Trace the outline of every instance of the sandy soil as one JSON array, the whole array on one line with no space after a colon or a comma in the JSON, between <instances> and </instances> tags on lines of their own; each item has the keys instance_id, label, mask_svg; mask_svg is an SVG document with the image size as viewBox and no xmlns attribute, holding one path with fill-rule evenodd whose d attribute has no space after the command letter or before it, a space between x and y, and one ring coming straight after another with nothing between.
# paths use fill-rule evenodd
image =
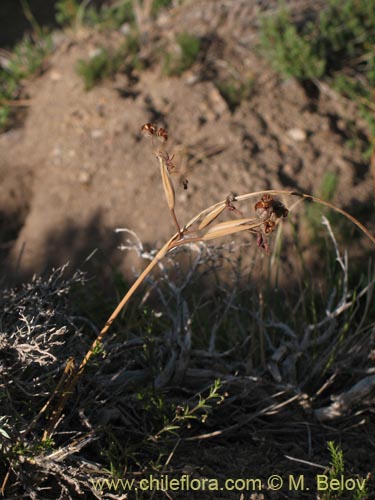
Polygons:
<instances>
[{"instance_id":1,"label":"sandy soil","mask_svg":"<svg viewBox=\"0 0 375 500\"><path fill-rule=\"evenodd\" d=\"M100 249L91 263L99 269L108 264L124 270L130 268L128 258L116 249L120 239L112 232L117 226L135 230L144 243L154 245L164 241L174 229L162 194L158 168L150 142L140 135L140 126L150 120L168 129L170 137L169 152L174 154L179 173L189 177L189 189L177 188L178 214L182 222L208 205L226 197L231 190L238 193L269 188L290 188L318 194L324 173L331 172L339 176L339 184L334 202L354 213L362 212L362 222L369 223L371 212L362 211L373 201L373 186L368 163L363 160L359 152L346 147L348 133L345 119L350 111L335 95L316 89L312 92L294 81L280 81L256 49L257 10L252 3L229 1L214 2L206 0L175 9L162 15L149 29L144 51L149 54L153 46L166 50L172 42L172 31L190 30L205 40L205 51L199 61L179 78L163 76L159 62L153 62L147 70L135 74L131 80L125 74L105 81L87 93L76 71L77 59L89 57L93 50L104 43L116 43L119 33L99 35L85 30L55 36L57 49L47 62L44 73L25 83L24 95L30 100L25 119L15 128L0 136L0 177L2 185L0 200L2 255L9 273L17 271L17 278L26 278L68 261L78 267L94 249ZM232 111L212 82L229 74L253 80L252 95Z\"/></svg>"}]
</instances>

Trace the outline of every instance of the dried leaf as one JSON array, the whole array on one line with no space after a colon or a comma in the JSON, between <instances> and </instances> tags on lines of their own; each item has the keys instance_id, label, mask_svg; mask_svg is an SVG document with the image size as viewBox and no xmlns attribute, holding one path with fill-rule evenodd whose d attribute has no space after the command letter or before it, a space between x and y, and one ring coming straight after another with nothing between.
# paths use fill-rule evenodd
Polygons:
<instances>
[{"instance_id":1,"label":"dried leaf","mask_svg":"<svg viewBox=\"0 0 375 500\"><path fill-rule=\"evenodd\" d=\"M160 166L163 185L167 201L170 210L173 210L175 206L175 194L173 186L167 166L164 158L160 155L158 155Z\"/></svg>"},{"instance_id":2,"label":"dried leaf","mask_svg":"<svg viewBox=\"0 0 375 500\"><path fill-rule=\"evenodd\" d=\"M208 229L207 233L218 230L240 226L246 224L253 224L256 226L260 225L262 222L258 219L253 217L251 218L245 218L228 220L217 224Z\"/></svg>"},{"instance_id":3,"label":"dried leaf","mask_svg":"<svg viewBox=\"0 0 375 500\"><path fill-rule=\"evenodd\" d=\"M224 211L226 207L226 203L223 203L223 204L216 207L210 212L206 215L199 225L197 230L200 230L206 227Z\"/></svg>"},{"instance_id":4,"label":"dried leaf","mask_svg":"<svg viewBox=\"0 0 375 500\"><path fill-rule=\"evenodd\" d=\"M228 221L221 223L217 224L209 229L205 235L201 239L205 241L225 236L246 230L252 229L259 226L259 220L252 218L248 218L242 219Z\"/></svg>"}]
</instances>

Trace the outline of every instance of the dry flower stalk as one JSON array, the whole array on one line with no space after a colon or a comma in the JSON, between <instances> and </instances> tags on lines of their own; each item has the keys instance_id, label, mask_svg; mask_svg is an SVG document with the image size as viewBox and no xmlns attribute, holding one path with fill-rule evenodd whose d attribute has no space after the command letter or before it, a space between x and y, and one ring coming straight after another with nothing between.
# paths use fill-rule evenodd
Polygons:
<instances>
[{"instance_id":1,"label":"dry flower stalk","mask_svg":"<svg viewBox=\"0 0 375 500\"><path fill-rule=\"evenodd\" d=\"M185 245L199 241L207 241L246 231L256 236L257 246L264 251L269 252L267 237L275 230L280 220L288 216L289 210L275 197L280 195L297 197L305 201L314 202L328 207L344 216L360 229L375 245L375 237L356 219L345 211L329 203L311 195L294 191L274 190L266 190L239 195L231 193L223 200L201 211L183 226L179 224L175 211L175 193L171 175L176 169L172 162L174 155L170 157L165 148L168 138L168 134L166 130L152 123L148 123L142 126L141 131L145 136L151 137L153 146L155 137L162 143L162 148L154 150L159 163L164 191L170 212L177 231L163 246L136 280L112 313L78 367L66 380L66 372L64 376L65 380L56 387L64 386L47 426L43 438L45 440L51 437L57 426L67 400L74 389L87 364L109 329L121 311L145 279L162 258L170 251L178 246ZM211 226L213 222L226 211L236 215L243 215L234 204L254 199L258 199L254 206L256 217L245 217L224 221ZM49 403L55 397L56 391L51 397ZM38 416L45 412L45 406ZM184 184L187 188L187 178Z\"/></svg>"}]
</instances>

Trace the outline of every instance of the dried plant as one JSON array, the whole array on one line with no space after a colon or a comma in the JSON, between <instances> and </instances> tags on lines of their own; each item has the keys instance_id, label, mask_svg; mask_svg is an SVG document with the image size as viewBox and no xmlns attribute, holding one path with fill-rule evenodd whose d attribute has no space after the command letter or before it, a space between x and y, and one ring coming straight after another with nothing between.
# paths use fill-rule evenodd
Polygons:
<instances>
[{"instance_id":1,"label":"dried plant","mask_svg":"<svg viewBox=\"0 0 375 500\"><path fill-rule=\"evenodd\" d=\"M96 487L112 477L127 475L141 480L140 468L164 473L172 470L170 460L180 443L232 435L241 429L256 426L258 432L295 433L298 426L309 424L309 414L323 422L358 416L358 406L371 407L374 379L368 360L371 341L369 327L356 318L359 306L365 317L372 303L373 281L354 292L349 287L347 258L341 255L328 220L323 221L333 243L341 276L318 317L310 322L294 322L272 310L263 314L260 303L254 307L255 291L251 283L241 284L243 268L228 251L236 246L212 247L202 237L219 225L220 236L228 221L217 221L221 214L234 221L244 219L245 206L238 209L240 196L230 193L223 201L200 214L190 225L180 225L167 251L160 258L160 250L146 251L134 232L128 231L124 249L136 251L148 267L157 268L158 273L146 273L138 284L148 284L139 303L143 310L151 290L159 300L160 311L151 310L159 333L135 330L131 321L125 339L121 333L103 339L103 330L85 356L86 362L91 359L86 376L76 384L86 365L75 368L72 359L83 359L86 335L76 326L84 321L70 313L66 297L70 287L83 279L78 273L71 282L64 279L63 270L56 270L47 280L37 279L17 290L4 291L1 340L5 355L0 365L0 393L7 395L0 424L0 463L7 465L0 480L0 491L13 498L73 498L90 493L94 498L104 498ZM200 286L207 273L216 273L224 258L229 265L226 272L234 284L231 290L223 287L219 290L221 297L208 298L209 317L204 339L197 345L195 338L200 305L191 301L188 291ZM287 213L286 208L276 200L277 193L256 194L255 213L259 226L251 228L255 250L258 238L270 245L269 236ZM235 324L230 333L240 331L223 342L222 333L227 322ZM336 383L346 370L355 373L349 383ZM157 465L151 461L156 451L168 451ZM338 335L347 324L355 325L348 335ZM188 271L183 271L180 260L186 261L188 256L190 260ZM315 424L308 439L317 440ZM124 498L118 492L105 498ZM159 149L155 152L163 157L169 153ZM258 241L259 251L267 251ZM248 298L243 303L241 293ZM110 447L117 442L115 451Z\"/></svg>"},{"instance_id":2,"label":"dried plant","mask_svg":"<svg viewBox=\"0 0 375 500\"><path fill-rule=\"evenodd\" d=\"M4 491L10 476L17 484L28 484L29 498L41 498L38 488L33 488L36 476L42 472L45 478L50 478L53 484L58 484L62 492L66 490L66 484L71 484L76 491L80 491L79 481L73 478L74 474L69 473L62 461L66 456L79 450L94 437L76 436L71 443L74 447L60 448L51 452L52 442L46 439L43 446L33 433L51 399L44 403L53 390L55 376L63 373L63 382L74 365L72 359L83 355L84 336L81 326L86 319L72 314L68 296L72 289L85 283L84 275L77 271L72 277L66 278L65 266L53 271L48 278L35 278L30 282L15 289L3 289L0 298L0 396L2 404L2 415L0 419L0 469L3 473L0 482L0 494L4 495ZM13 498L19 497L16 485ZM59 394L62 383L55 390ZM64 366L68 356L71 360ZM77 466L76 475L80 475Z\"/></svg>"},{"instance_id":3,"label":"dried plant","mask_svg":"<svg viewBox=\"0 0 375 500\"><path fill-rule=\"evenodd\" d=\"M147 123L141 127L141 132L151 139L155 155L159 163L163 187L168 207L177 230L153 257L142 273L138 277L113 312L79 365L77 369L72 371L68 376L64 375L62 395L55 406L44 433L44 440L50 439L56 428L67 400L72 392L90 359L100 346L103 338L121 311L136 291L165 256L178 247L209 241L242 232L246 232L254 235L258 248L269 253L268 239L278 225L300 201L307 201L317 203L328 207L344 216L360 229L375 245L375 239L361 223L345 211L325 201L311 195L294 191L270 190L247 193L242 195L231 193L223 200L203 210L183 225L179 223L175 210L176 199L172 176L176 169L173 163L174 155L170 156L166 148L168 137L167 131L152 123ZM248 217L243 217L243 212L237 208L238 204L251 200L255 199L254 209L255 215ZM289 209L276 197L281 195L293 197L300 199ZM226 214L236 217L217 223L217 218ZM156 146L155 141L160 142L161 146Z\"/></svg>"}]
</instances>

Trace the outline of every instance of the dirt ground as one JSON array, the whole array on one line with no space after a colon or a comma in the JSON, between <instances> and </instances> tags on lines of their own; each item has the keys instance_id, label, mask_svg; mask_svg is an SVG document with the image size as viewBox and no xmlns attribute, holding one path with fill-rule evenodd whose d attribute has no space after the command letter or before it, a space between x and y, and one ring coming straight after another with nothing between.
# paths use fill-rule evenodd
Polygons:
<instances>
[{"instance_id":1,"label":"dirt ground","mask_svg":"<svg viewBox=\"0 0 375 500\"><path fill-rule=\"evenodd\" d=\"M122 237L113 230L125 227L134 231L147 247L159 246L175 231L162 191L159 169L150 141L139 133L143 123L155 122L169 131L168 152L175 155L176 173L177 214L182 223L209 205L223 199L231 192L242 193L265 189L291 189L319 195L323 177L328 172L337 174L339 182L333 202L358 217L371 231L375 229L373 213L374 185L369 162L364 160L358 148L348 148L349 123L353 115L351 106L323 85L311 88L292 80L284 81L273 72L256 47L260 13L274 9L275 1L193 0L163 13L153 25L145 27L142 51L148 56L153 50L164 51L173 45L173 33L189 31L204 40L203 56L181 77L165 76L157 59L130 78L122 73L86 91L76 71L77 60L90 57L101 44L116 44L121 33L101 34L86 28L54 35L55 51L47 60L42 73L25 82L23 96L29 103L21 114L18 125L0 136L0 241L1 275L12 281L21 281L70 261L71 269L87 267L85 261L90 256L90 272L112 279L116 269L127 275L135 260L118 249ZM293 421L280 436L279 426L256 426L228 439L200 441L198 445L182 444L170 460L175 477L186 472L195 477L238 478L260 478L265 482L270 475L306 474L308 484L314 492L314 465L292 462L294 456L328 466L330 458L325 445L332 435L340 437L349 473L365 475L373 461L373 423L336 433L337 429ZM252 80L251 95L232 110L213 82L229 77ZM262 500L262 496L238 492L199 493L199 498L220 498L244 500ZM264 486L264 498L316 498L308 493L282 491L272 493ZM370 251L363 240L355 239L354 255L364 255ZM179 184L179 176L189 178L188 191ZM253 204L240 208L253 215ZM184 497L182 493L173 498L198 498L190 493Z\"/></svg>"},{"instance_id":2,"label":"dirt ground","mask_svg":"<svg viewBox=\"0 0 375 500\"><path fill-rule=\"evenodd\" d=\"M256 31L260 11L271 7L248 2L206 1L193 2L165 12L150 29L145 51L172 38L172 32L189 30L206 41L205 55L180 77L165 77L158 62L130 79L124 75L105 81L87 93L76 71L77 59L88 57L108 36L81 29L77 33L55 34L56 51L46 61L44 72L24 84L24 97L30 100L20 124L0 136L0 167L1 253L9 275L16 274L17 280L30 277L67 261L79 267L96 248L100 251L91 259L95 269L111 266L126 272L132 260L116 249L120 239L114 232L115 228L124 227L134 230L145 244L160 245L174 230L162 192L158 166L149 141L140 135L140 125L151 121L167 128L170 136L169 152L175 154L175 163L181 175L188 175L190 189L177 188L177 214L183 222L205 207L224 198L232 191L240 193L262 189L297 189L318 195L323 175L328 171L338 175L339 183L334 202L355 214L361 212L362 222L369 223L371 216L365 208L373 201L373 185L368 162L364 161L359 152L346 146L348 135L346 120L350 114L350 107L324 88L307 89L293 80L283 81L272 72L267 61L259 55L256 46ZM214 79L228 74L253 80L251 95L232 111L213 83ZM110 34L114 44L119 34Z\"/></svg>"}]
</instances>

